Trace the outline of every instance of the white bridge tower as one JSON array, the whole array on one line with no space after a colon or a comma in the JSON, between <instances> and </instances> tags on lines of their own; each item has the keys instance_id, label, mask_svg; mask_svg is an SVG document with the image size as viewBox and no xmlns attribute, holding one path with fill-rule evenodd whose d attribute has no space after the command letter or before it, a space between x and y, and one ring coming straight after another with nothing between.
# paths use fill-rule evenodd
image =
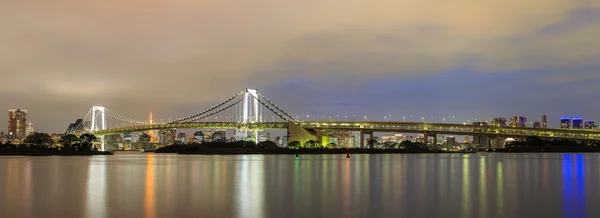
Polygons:
<instances>
[{"instance_id":1,"label":"white bridge tower","mask_svg":"<svg viewBox=\"0 0 600 218\"><path fill-rule=\"evenodd\" d=\"M105 111L106 111L104 106L93 106L92 109L92 113L90 130L92 134L96 131L101 130L106 130L106 122ZM103 136L100 137L101 143L101 151L104 151L105 141Z\"/></svg>"},{"instance_id":2,"label":"white bridge tower","mask_svg":"<svg viewBox=\"0 0 600 218\"><path fill-rule=\"evenodd\" d=\"M260 106L259 108L259 102L258 98L259 98L257 90L253 89L247 89L244 91L243 102L243 110L242 123L244 124L262 122L263 117L262 116L262 111ZM260 142L259 141L258 133L258 129L253 129L254 137L256 143ZM247 127L246 129L246 136L247 134Z\"/></svg>"}]
</instances>

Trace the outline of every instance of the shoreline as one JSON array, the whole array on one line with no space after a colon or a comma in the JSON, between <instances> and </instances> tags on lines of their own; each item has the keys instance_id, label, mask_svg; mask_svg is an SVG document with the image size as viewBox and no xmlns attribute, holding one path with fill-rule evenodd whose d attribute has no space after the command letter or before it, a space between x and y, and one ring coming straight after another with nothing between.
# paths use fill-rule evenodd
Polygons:
<instances>
[{"instance_id":1,"label":"shoreline","mask_svg":"<svg viewBox=\"0 0 600 218\"><path fill-rule=\"evenodd\" d=\"M491 152L502 153L600 153L600 147L527 147L523 148L507 148L497 149Z\"/></svg>"},{"instance_id":2,"label":"shoreline","mask_svg":"<svg viewBox=\"0 0 600 218\"><path fill-rule=\"evenodd\" d=\"M390 154L394 153L399 154L403 153L406 154L413 154L434 153L438 152L434 152L419 150L385 150L381 149L367 150L363 150L359 151L351 149L349 150L344 149L334 150L298 150L298 151L290 149L280 150L271 150L249 149L200 149L202 150L177 152L177 154L186 155L240 155L253 154L276 155L292 155L296 154L309 155L332 154Z\"/></svg>"},{"instance_id":3,"label":"shoreline","mask_svg":"<svg viewBox=\"0 0 600 218\"><path fill-rule=\"evenodd\" d=\"M70 152L65 152L57 151L55 152L49 151L0 151L0 156L86 156L109 155L113 155L113 153L112 152L104 151L76 152L68 151Z\"/></svg>"}]
</instances>

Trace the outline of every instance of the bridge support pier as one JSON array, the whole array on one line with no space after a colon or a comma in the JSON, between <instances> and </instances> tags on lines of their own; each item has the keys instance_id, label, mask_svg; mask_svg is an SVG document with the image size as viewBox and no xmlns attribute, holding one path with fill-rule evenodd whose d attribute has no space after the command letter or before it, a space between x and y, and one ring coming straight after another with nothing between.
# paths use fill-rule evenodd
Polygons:
<instances>
[{"instance_id":1,"label":"bridge support pier","mask_svg":"<svg viewBox=\"0 0 600 218\"><path fill-rule=\"evenodd\" d=\"M369 140L374 139L374 132L370 131L365 131L361 129L360 132L360 148L364 148L367 147L369 141L365 142L365 134L368 134L369 136Z\"/></svg>"},{"instance_id":2,"label":"bridge support pier","mask_svg":"<svg viewBox=\"0 0 600 218\"><path fill-rule=\"evenodd\" d=\"M365 143L364 138L364 134L365 134L364 130L361 129L360 132L360 146L358 147L363 148L364 148Z\"/></svg>"},{"instance_id":3,"label":"bridge support pier","mask_svg":"<svg viewBox=\"0 0 600 218\"><path fill-rule=\"evenodd\" d=\"M428 131L424 131L423 134L424 143L428 148L433 149L437 147L437 134L433 133L431 133ZM433 137L433 140L430 141L429 138L432 137Z\"/></svg>"},{"instance_id":4,"label":"bridge support pier","mask_svg":"<svg viewBox=\"0 0 600 218\"><path fill-rule=\"evenodd\" d=\"M101 151L105 151L105 137L103 134L101 137L100 135L101 145L101 149L100 147Z\"/></svg>"},{"instance_id":5,"label":"bridge support pier","mask_svg":"<svg viewBox=\"0 0 600 218\"><path fill-rule=\"evenodd\" d=\"M473 138L473 144L479 144L479 147L484 147L488 149L490 148L489 138L487 136L481 135L474 135Z\"/></svg>"}]
</instances>

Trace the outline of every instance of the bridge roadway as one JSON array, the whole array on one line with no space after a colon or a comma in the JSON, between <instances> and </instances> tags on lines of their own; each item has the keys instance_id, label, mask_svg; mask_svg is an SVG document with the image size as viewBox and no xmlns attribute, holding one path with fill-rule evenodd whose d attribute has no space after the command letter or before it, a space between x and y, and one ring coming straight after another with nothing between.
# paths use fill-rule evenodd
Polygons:
<instances>
[{"instance_id":1,"label":"bridge roadway","mask_svg":"<svg viewBox=\"0 0 600 218\"><path fill-rule=\"evenodd\" d=\"M590 140L600 140L600 130L586 129L564 129L542 128L521 128L490 126L471 125L444 123L400 122L333 122L327 121L317 122L296 122L296 124L307 130L335 130L352 131L375 132L392 132L461 135L496 137L509 137L520 138L530 136L537 136L542 138L559 139ZM264 122L243 124L238 122L190 122L188 123L162 124L151 124L111 128L94 132L95 135L109 135L130 132L165 129L238 129L244 127L250 129L288 129L288 122Z\"/></svg>"}]
</instances>

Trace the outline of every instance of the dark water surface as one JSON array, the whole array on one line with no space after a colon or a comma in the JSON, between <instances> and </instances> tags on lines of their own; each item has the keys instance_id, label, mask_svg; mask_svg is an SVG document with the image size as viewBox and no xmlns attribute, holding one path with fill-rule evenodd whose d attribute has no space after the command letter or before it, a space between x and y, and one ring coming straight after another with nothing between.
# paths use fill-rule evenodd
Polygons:
<instances>
[{"instance_id":1,"label":"dark water surface","mask_svg":"<svg viewBox=\"0 0 600 218\"><path fill-rule=\"evenodd\" d=\"M16 218L25 217L55 217L92 218L115 217L123 218L216 217L385 217L472 217L476 218L513 217L573 218L586 217L600 217L600 154L482 154L403 154L355 155L349 160L343 155L304 155L297 159L290 155L196 156L137 154L90 157L0 157L0 217Z\"/></svg>"}]
</instances>

